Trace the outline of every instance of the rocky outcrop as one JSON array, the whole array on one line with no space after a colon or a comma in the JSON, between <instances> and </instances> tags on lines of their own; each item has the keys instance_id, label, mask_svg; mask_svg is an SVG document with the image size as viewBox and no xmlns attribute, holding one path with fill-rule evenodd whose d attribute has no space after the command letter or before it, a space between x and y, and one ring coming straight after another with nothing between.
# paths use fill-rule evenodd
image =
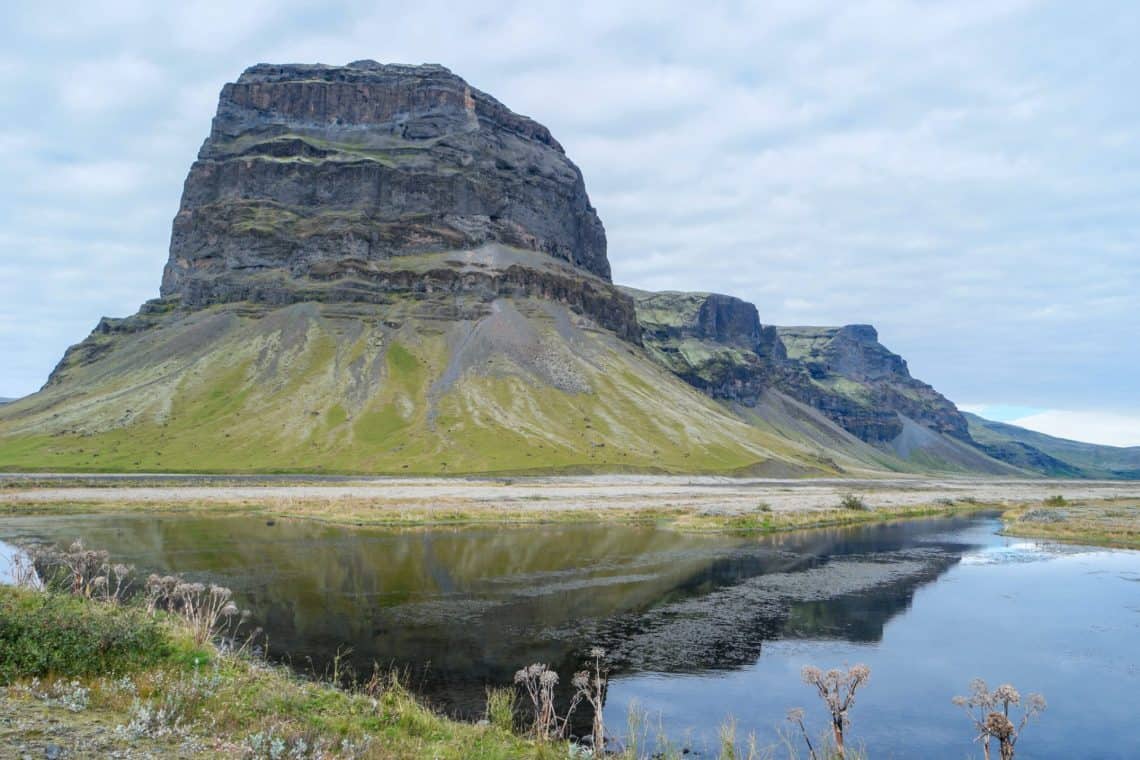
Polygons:
<instances>
[{"instance_id":1,"label":"rocky outcrop","mask_svg":"<svg viewBox=\"0 0 1140 760\"><path fill-rule=\"evenodd\" d=\"M581 173L545 127L512 111L441 66L386 65L361 60L346 66L258 64L224 87L210 134L186 180L161 287L162 298L189 309L245 300L278 305L305 300L375 300L390 292L468 291L492 297L509 293L561 298L635 341L633 305L611 288L604 229L587 196ZM434 260L431 256L489 246L539 253L534 261L514 262L514 269L483 266L482 271L459 272L453 260ZM579 282L593 294L577 294Z\"/></svg>"},{"instance_id":2,"label":"rocky outcrop","mask_svg":"<svg viewBox=\"0 0 1140 760\"><path fill-rule=\"evenodd\" d=\"M903 432L902 414L936 431L970 442L966 422L954 405L929 386L911 377L905 361L879 344L876 330L867 324L838 327L777 327L761 325L755 305L727 295L700 293L653 293L624 289L635 298L644 343L656 359L691 384L714 397L754 407L765 389L774 388L815 408L861 440L876 443L892 441Z\"/></svg>"},{"instance_id":3,"label":"rocky outcrop","mask_svg":"<svg viewBox=\"0 0 1140 760\"><path fill-rule=\"evenodd\" d=\"M774 327L761 325L755 306L738 298L717 294L674 292L650 292L622 288L635 299L644 344L654 357L687 382L714 397L754 405L772 379L772 368L787 357Z\"/></svg>"},{"instance_id":4,"label":"rocky outcrop","mask_svg":"<svg viewBox=\"0 0 1140 760\"><path fill-rule=\"evenodd\" d=\"M865 440L891 440L903 430L896 413L911 418L936 431L967 442L971 441L966 421L955 405L928 385L912 377L905 361L879 343L877 331L871 325L848 325L843 327L781 327L776 329L790 358L805 367L810 378L811 384L798 384L799 398L821 408L831 404L831 415L847 429ZM824 398L808 400L822 391Z\"/></svg>"}]
</instances>

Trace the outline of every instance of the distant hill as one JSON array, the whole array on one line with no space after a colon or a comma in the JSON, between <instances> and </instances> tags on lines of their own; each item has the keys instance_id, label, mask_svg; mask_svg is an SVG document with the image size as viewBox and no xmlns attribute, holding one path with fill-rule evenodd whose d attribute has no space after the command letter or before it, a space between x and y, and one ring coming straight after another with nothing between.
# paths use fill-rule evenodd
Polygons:
<instances>
[{"instance_id":1,"label":"distant hill","mask_svg":"<svg viewBox=\"0 0 1140 760\"><path fill-rule=\"evenodd\" d=\"M1117 447L1085 443L1052 436L1005 423L988 420L970 413L964 413L971 435L981 449L993 457L1022 468L1054 477L1106 478L1140 480L1140 447Z\"/></svg>"}]
</instances>

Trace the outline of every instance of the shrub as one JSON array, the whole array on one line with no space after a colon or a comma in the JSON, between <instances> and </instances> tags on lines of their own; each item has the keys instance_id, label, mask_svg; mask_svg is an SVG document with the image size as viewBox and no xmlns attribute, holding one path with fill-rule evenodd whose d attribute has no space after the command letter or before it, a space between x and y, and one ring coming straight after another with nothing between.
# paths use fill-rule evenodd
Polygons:
<instances>
[{"instance_id":1,"label":"shrub","mask_svg":"<svg viewBox=\"0 0 1140 760\"><path fill-rule=\"evenodd\" d=\"M0 684L10 684L16 679L50 675L67 677L97 674L151 665L170 657L173 652L172 642L162 622L147 616L143 610L100 604L68 594L35 592L0 586Z\"/></svg>"},{"instance_id":2,"label":"shrub","mask_svg":"<svg viewBox=\"0 0 1140 760\"><path fill-rule=\"evenodd\" d=\"M1063 495L1057 494L1046 497L1043 501L1045 506L1054 507L1060 507L1067 506L1068 502Z\"/></svg>"},{"instance_id":3,"label":"shrub","mask_svg":"<svg viewBox=\"0 0 1140 760\"><path fill-rule=\"evenodd\" d=\"M852 511L869 511L870 507L866 503L863 498L853 494L848 494L843 496L840 502L840 508Z\"/></svg>"}]
</instances>

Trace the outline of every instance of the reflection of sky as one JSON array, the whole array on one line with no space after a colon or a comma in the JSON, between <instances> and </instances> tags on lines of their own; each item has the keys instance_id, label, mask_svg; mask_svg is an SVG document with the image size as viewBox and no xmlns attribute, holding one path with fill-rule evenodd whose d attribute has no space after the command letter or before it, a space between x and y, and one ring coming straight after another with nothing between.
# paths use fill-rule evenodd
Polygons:
<instances>
[{"instance_id":1,"label":"reflection of sky","mask_svg":"<svg viewBox=\"0 0 1140 760\"><path fill-rule=\"evenodd\" d=\"M804 664L833 667L863 662L873 669L870 684L860 693L853 714L852 736L865 740L872 757L963 758L977 753L966 717L950 701L954 695L966 693L972 677L987 677L991 687L1010 681L1025 694L1035 691L1045 694L1050 707L1040 721L1027 728L1018 752L1029 757L1133 758L1140 755L1140 738L1133 695L1140 684L1140 582L1140 553L1091 551L1043 552L1034 544L1002 542L972 555L934 583L918 589L910 609L888 622L881 642L866 646L834 641L781 641L766 643L760 658L752 667L713 677L662 678L646 675L622 679L613 687L608 719L622 723L631 698L683 734L686 727L716 728L729 714L737 717L742 738L754 730L763 743L776 741L775 730L789 707L807 707L811 725L820 730L826 726L816 695L800 682L799 671ZM709 733L703 740L713 747L716 733Z\"/></svg>"},{"instance_id":2,"label":"reflection of sky","mask_svg":"<svg viewBox=\"0 0 1140 760\"><path fill-rule=\"evenodd\" d=\"M12 582L12 562L17 550L12 546L0 540L0 584L8 584Z\"/></svg>"}]
</instances>

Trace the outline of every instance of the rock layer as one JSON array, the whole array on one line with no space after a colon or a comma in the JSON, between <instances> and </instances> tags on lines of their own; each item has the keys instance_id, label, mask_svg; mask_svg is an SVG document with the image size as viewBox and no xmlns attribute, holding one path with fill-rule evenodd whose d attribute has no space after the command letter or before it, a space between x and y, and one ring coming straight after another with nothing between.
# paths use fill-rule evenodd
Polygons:
<instances>
[{"instance_id":1,"label":"rock layer","mask_svg":"<svg viewBox=\"0 0 1140 760\"><path fill-rule=\"evenodd\" d=\"M765 390L771 387L815 408L849 432L870 443L886 443L903 434L905 416L935 431L971 443L965 420L953 404L929 386L911 377L905 361L879 344L876 330L867 324L838 327L777 327L762 325L755 305L729 296L705 293L651 293L626 289L634 298L646 348L662 363L691 384L714 397L754 407Z\"/></svg>"},{"instance_id":2,"label":"rock layer","mask_svg":"<svg viewBox=\"0 0 1140 760\"><path fill-rule=\"evenodd\" d=\"M441 66L384 65L364 60L341 67L317 65L257 65L224 87L210 134L187 176L160 293L190 309L242 299L278 303L307 299L306 281L391 280L387 274L428 253L474 249L491 244L538 252L574 271L608 284L610 276L604 229L586 194L581 173L545 127L512 111Z\"/></svg>"}]
</instances>

